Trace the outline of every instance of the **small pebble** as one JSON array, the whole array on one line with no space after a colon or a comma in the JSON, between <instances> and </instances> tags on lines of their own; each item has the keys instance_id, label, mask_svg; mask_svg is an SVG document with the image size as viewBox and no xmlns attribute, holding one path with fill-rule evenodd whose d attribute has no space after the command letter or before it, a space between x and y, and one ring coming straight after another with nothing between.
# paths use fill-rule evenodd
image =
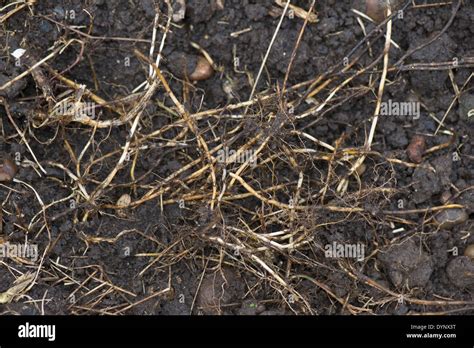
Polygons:
<instances>
[{"instance_id":1,"label":"small pebble","mask_svg":"<svg viewBox=\"0 0 474 348\"><path fill-rule=\"evenodd\" d=\"M130 205L131 201L131 196L128 194L123 194L117 201L116 205L122 208L120 209L118 209L117 212L118 216L124 218L127 216L126 208Z\"/></svg>"},{"instance_id":2,"label":"small pebble","mask_svg":"<svg viewBox=\"0 0 474 348\"><path fill-rule=\"evenodd\" d=\"M174 10L172 18L173 20L173 22L178 23L182 21L185 17L186 9L186 4L185 0L176 0L174 3L173 10Z\"/></svg>"},{"instance_id":3,"label":"small pebble","mask_svg":"<svg viewBox=\"0 0 474 348\"><path fill-rule=\"evenodd\" d=\"M375 22L379 23L385 20L387 12L388 2L387 0L365 0L365 11L368 16L372 18ZM404 0L390 0L391 8L391 13L397 11L402 4Z\"/></svg>"},{"instance_id":4,"label":"small pebble","mask_svg":"<svg viewBox=\"0 0 474 348\"><path fill-rule=\"evenodd\" d=\"M464 252L464 256L467 256L474 260L474 244L471 244L467 246Z\"/></svg>"},{"instance_id":5,"label":"small pebble","mask_svg":"<svg viewBox=\"0 0 474 348\"><path fill-rule=\"evenodd\" d=\"M198 81L205 80L209 78L213 75L214 71L211 65L207 60L207 59L201 56L198 59L196 66L193 72L189 75L189 79L192 81Z\"/></svg>"},{"instance_id":6,"label":"small pebble","mask_svg":"<svg viewBox=\"0 0 474 348\"><path fill-rule=\"evenodd\" d=\"M426 144L424 136L420 135L414 135L411 140L410 144L408 146L406 151L409 158L412 162L417 163L421 163L422 161L422 156L426 149Z\"/></svg>"},{"instance_id":7,"label":"small pebble","mask_svg":"<svg viewBox=\"0 0 474 348\"><path fill-rule=\"evenodd\" d=\"M366 169L366 165L363 163L356 169L356 173L360 176L364 173Z\"/></svg>"},{"instance_id":8,"label":"small pebble","mask_svg":"<svg viewBox=\"0 0 474 348\"><path fill-rule=\"evenodd\" d=\"M448 190L447 190L443 192L440 197L440 201L442 204L446 204L451 199L452 195L450 191Z\"/></svg>"},{"instance_id":9,"label":"small pebble","mask_svg":"<svg viewBox=\"0 0 474 348\"><path fill-rule=\"evenodd\" d=\"M131 202L131 198L129 194L123 194L117 201L117 206L124 207L124 208L129 206Z\"/></svg>"},{"instance_id":10,"label":"small pebble","mask_svg":"<svg viewBox=\"0 0 474 348\"><path fill-rule=\"evenodd\" d=\"M464 223L470 217L465 210L460 208L454 208L452 209L446 209L442 211L435 216L435 221L441 229L451 229L455 226L459 224Z\"/></svg>"},{"instance_id":11,"label":"small pebble","mask_svg":"<svg viewBox=\"0 0 474 348\"><path fill-rule=\"evenodd\" d=\"M11 181L15 176L18 170L17 166L14 161L8 158L4 158L2 163L0 165L0 182Z\"/></svg>"}]
</instances>

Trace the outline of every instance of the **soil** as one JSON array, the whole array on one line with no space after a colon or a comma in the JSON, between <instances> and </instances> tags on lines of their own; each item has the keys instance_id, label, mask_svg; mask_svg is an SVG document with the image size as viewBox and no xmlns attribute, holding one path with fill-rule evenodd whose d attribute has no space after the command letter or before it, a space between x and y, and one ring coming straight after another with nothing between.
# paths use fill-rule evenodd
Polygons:
<instances>
[{"instance_id":1,"label":"soil","mask_svg":"<svg viewBox=\"0 0 474 348\"><path fill-rule=\"evenodd\" d=\"M379 116L370 151L364 149L373 120L384 59L343 85L344 80L370 65L383 51L384 35L358 45L365 35L352 8L361 6L347 0L316 1L317 22L307 21L291 9L283 20L252 95L252 90L284 9L284 1L186 0L184 16L174 16L167 29L169 9L165 1L140 0L34 1L3 20L0 32L0 87L66 44L36 70L0 91L1 149L3 158L15 159L19 167L14 180L0 183L2 214L1 242L37 244L40 255L36 261L15 257L0 259L0 293L10 289L21 274L37 274L33 286L10 302L0 304L0 314L237 314L241 315L458 313L473 314L474 260L462 253L474 240L474 93L472 75L474 51L474 2L464 0L444 31L458 2L418 1L419 7L408 6L392 26L389 68L382 99L421 104L419 117ZM184 116L162 83L144 105L137 126L132 118L117 125L97 128L70 115L62 117L52 112L61 100L95 102L93 121L123 120L143 97L143 90L133 92L149 75L150 63L133 52L149 54L156 14L158 14L153 62L166 32L159 68L170 89L186 110ZM256 164L238 172L241 162L214 165L216 192L212 203L214 183L203 141L212 149L220 144L235 150L250 142L252 151L262 148ZM323 249L333 243L365 246L363 261L348 257L327 258ZM204 52L214 61L214 74L200 81L189 80ZM350 176L350 167L364 154L364 170ZM424 138L423 148L405 151L416 136ZM312 1L296 0L291 4L307 12ZM425 63L455 64L445 68L421 69ZM128 141L131 151L123 163L116 167ZM336 191L339 183L349 177L346 194ZM345 58L354 59L361 54L353 66L343 72ZM254 195L230 173L236 174L260 195ZM377 25L362 17L367 34ZM27 51L17 60L10 54L20 47ZM431 40L430 44L404 57L407 52ZM90 92L108 102L104 106L92 98ZM111 181L104 185L113 168L119 169ZM255 101L247 106L234 106L253 97ZM131 204L116 204L124 194ZM329 82L309 97L321 81ZM177 1L172 7L178 15L182 9ZM194 131L184 118L191 114ZM21 4L3 9L2 16ZM218 205L217 198L223 189L227 190ZM413 159L409 152L420 151Z\"/></svg>"}]
</instances>

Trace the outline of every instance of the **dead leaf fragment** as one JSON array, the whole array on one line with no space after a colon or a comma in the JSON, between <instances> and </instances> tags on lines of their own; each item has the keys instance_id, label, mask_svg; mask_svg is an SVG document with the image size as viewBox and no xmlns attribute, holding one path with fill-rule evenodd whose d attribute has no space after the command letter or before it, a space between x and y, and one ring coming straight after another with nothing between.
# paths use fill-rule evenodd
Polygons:
<instances>
[{"instance_id":1,"label":"dead leaf fragment","mask_svg":"<svg viewBox=\"0 0 474 348\"><path fill-rule=\"evenodd\" d=\"M23 295L23 294L27 289L34 279L35 277L33 273L25 273L14 281L13 286L6 291L0 294L0 304L4 304L9 303L13 300L19 296Z\"/></svg>"}]
</instances>

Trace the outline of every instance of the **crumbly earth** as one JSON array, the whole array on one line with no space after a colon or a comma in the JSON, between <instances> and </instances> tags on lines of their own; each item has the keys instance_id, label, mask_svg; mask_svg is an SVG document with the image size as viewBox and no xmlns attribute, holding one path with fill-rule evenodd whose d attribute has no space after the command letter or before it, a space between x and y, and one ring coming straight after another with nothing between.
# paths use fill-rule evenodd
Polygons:
<instances>
[{"instance_id":1,"label":"crumbly earth","mask_svg":"<svg viewBox=\"0 0 474 348\"><path fill-rule=\"evenodd\" d=\"M260 131L272 140L256 144L275 156L265 164L242 174L256 191L283 184L286 188L263 191L264 198L287 202L294 197L300 173L304 176L300 197L312 210L279 216L281 210L252 195L226 202L216 216L208 207L212 185L211 176L198 182L184 180L201 167L185 169L170 182L172 189L143 203L119 209L114 204L125 193L135 202L194 159L206 160L193 133L188 133L184 142L178 136L185 127L176 127L155 136L130 157L95 203L85 199L84 192L93 193L115 166L129 137L130 124L97 129L74 122L45 120L41 118L57 100L76 95L79 91L56 77L50 68L108 101L124 98L147 79L149 64L137 58L134 49L148 55L156 11L153 0L63 0L43 1L22 9L8 18L0 29L0 86L71 39L70 45L40 68L56 100L47 100L35 76L28 75L0 92L17 126L23 131L29 146L21 139L3 107L1 107L1 153L22 163L15 181L0 184L2 208L1 242L36 244L40 253L37 261L3 258L0 264L0 292L8 290L20 273L39 272L34 286L23 296L0 306L0 313L39 314L299 314L332 314L363 313L362 307L376 314L401 314L459 309L460 314L473 314L468 303L473 301L473 260L462 255L467 246L474 243L474 116L469 116L474 107L472 68L390 71L384 91L384 101L414 101L421 105L419 117L380 116L371 149L358 179L351 175L346 196L336 193L337 181L327 178L328 162L302 156L287 161L285 153L296 148L316 147L310 139L290 134L297 129L334 147L362 148L372 122L382 61L372 70L355 78L320 112L287 121L280 129L267 115L280 113L279 96L304 19L293 12L283 20L256 88L256 95L275 95L251 106L241 123L245 129L236 144L242 145ZM160 67L170 87L191 114L247 101L284 7L271 0L186 0L184 18L172 22L163 47ZM287 88L327 73L365 37L349 0L316 0L317 23L307 23L286 83ZM411 55L403 64L452 62L474 57L474 1L464 1L450 27L429 45ZM453 5L409 7L393 25L390 64L397 62L405 53L438 34L450 19ZM164 88L159 88L145 108L135 135L141 137L176 121L180 116ZM235 126L245 110L222 110L217 116L196 122L207 143L230 140ZM300 231L308 242L290 253L254 236L252 231L263 237L282 230ZM220 69L211 78L193 83L186 80L201 54L193 43L198 44ZM443 203L462 205L466 218L442 229L430 209ZM325 257L324 246L334 243L365 245L364 260ZM428 151L419 165L411 163L405 151L415 133L424 135ZM335 84L331 84L295 107L295 116L324 101ZM416 301L400 302L384 289L415 299L465 301L466 305L423 305ZM383 40L377 40L353 67L358 70L374 61L383 49ZM160 1L155 53L159 48L168 17L166 3ZM362 212L345 212L318 208L325 180L330 183L324 205L362 208ZM257 245L255 254L224 247L222 243ZM100 120L116 119L118 114L102 106L95 113ZM10 54L19 46L27 50L19 65ZM340 181L351 167L338 164L333 174ZM131 110L137 98L115 105L121 111ZM304 97L305 88L289 92L288 101ZM229 193L239 195L249 194L237 181ZM312 1L296 0L291 3L307 11ZM216 166L219 194L223 170ZM333 74L339 84L349 73ZM367 33L375 26L364 19ZM39 169L32 152L48 174ZM225 235L223 226L236 228ZM206 197L188 199L189 193ZM439 1L415 1L429 5ZM38 195L47 209L42 211Z\"/></svg>"}]
</instances>

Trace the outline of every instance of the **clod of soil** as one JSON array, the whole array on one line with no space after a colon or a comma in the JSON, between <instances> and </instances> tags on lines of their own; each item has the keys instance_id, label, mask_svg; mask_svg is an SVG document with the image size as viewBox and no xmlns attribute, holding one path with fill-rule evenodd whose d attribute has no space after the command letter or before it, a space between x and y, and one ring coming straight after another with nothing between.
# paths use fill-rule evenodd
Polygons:
<instances>
[{"instance_id":1,"label":"clod of soil","mask_svg":"<svg viewBox=\"0 0 474 348\"><path fill-rule=\"evenodd\" d=\"M2 163L0 165L0 181L11 181L15 176L18 170L17 166L16 166L15 162L8 158L4 158Z\"/></svg>"},{"instance_id":2,"label":"clod of soil","mask_svg":"<svg viewBox=\"0 0 474 348\"><path fill-rule=\"evenodd\" d=\"M11 99L15 97L25 88L27 84L25 80L23 78L22 80L18 80L5 89L4 90L0 90L0 97L5 97L9 99ZM0 86L1 86L10 81L15 76L10 76L0 73Z\"/></svg>"},{"instance_id":3,"label":"clod of soil","mask_svg":"<svg viewBox=\"0 0 474 348\"><path fill-rule=\"evenodd\" d=\"M459 115L462 119L467 120L470 124L474 124L474 94L470 93L467 93L460 96L459 101Z\"/></svg>"},{"instance_id":4,"label":"clod of soil","mask_svg":"<svg viewBox=\"0 0 474 348\"><path fill-rule=\"evenodd\" d=\"M447 274L451 282L458 287L464 289L474 290L474 261L470 258L466 256L459 256L450 261L446 269Z\"/></svg>"},{"instance_id":5,"label":"clod of soil","mask_svg":"<svg viewBox=\"0 0 474 348\"><path fill-rule=\"evenodd\" d=\"M257 301L253 300L244 300L241 307L238 311L238 315L257 315L262 313L266 311L265 305L261 304L258 304Z\"/></svg>"},{"instance_id":6,"label":"clod of soil","mask_svg":"<svg viewBox=\"0 0 474 348\"><path fill-rule=\"evenodd\" d=\"M428 61L443 61L452 57L451 52L456 49L456 44L449 35L443 34L433 44L423 48L413 54L413 58L414 62ZM410 72L410 79L415 91L423 95L430 95L434 93L439 92L442 87L448 78L448 75L431 71L419 70ZM419 46L423 42L420 40L413 40L410 44L410 49L413 49ZM438 33L433 32L429 37L432 37Z\"/></svg>"},{"instance_id":7,"label":"clod of soil","mask_svg":"<svg viewBox=\"0 0 474 348\"><path fill-rule=\"evenodd\" d=\"M197 65L199 57L195 55L178 52L173 52L167 57L166 64L167 67L172 74L177 77L183 79L193 73Z\"/></svg>"},{"instance_id":8,"label":"clod of soil","mask_svg":"<svg viewBox=\"0 0 474 348\"><path fill-rule=\"evenodd\" d=\"M236 299L236 295L242 287L241 282L237 274L233 269L227 268L223 268L222 270L206 276L203 280L201 284L197 298L197 304L204 314L213 315L222 314L223 311L221 307L229 304Z\"/></svg>"},{"instance_id":9,"label":"clod of soil","mask_svg":"<svg viewBox=\"0 0 474 348\"><path fill-rule=\"evenodd\" d=\"M467 191L461 194L457 200L458 200L458 203L463 205L469 213L474 213L474 190L469 190L471 191Z\"/></svg>"},{"instance_id":10,"label":"clod of soil","mask_svg":"<svg viewBox=\"0 0 474 348\"><path fill-rule=\"evenodd\" d=\"M435 221L441 229L451 229L455 226L463 223L468 220L469 216L465 210L460 208L455 208L453 209L446 209L442 211L435 216Z\"/></svg>"},{"instance_id":11,"label":"clod of soil","mask_svg":"<svg viewBox=\"0 0 474 348\"><path fill-rule=\"evenodd\" d=\"M424 136L420 135L414 135L411 140L410 144L407 148L407 154L410 160L415 163L421 163L422 161L422 156L426 149L426 144Z\"/></svg>"},{"instance_id":12,"label":"clod of soil","mask_svg":"<svg viewBox=\"0 0 474 348\"><path fill-rule=\"evenodd\" d=\"M464 252L464 256L466 256L474 260L474 244L471 244L467 246Z\"/></svg>"},{"instance_id":13,"label":"clod of soil","mask_svg":"<svg viewBox=\"0 0 474 348\"><path fill-rule=\"evenodd\" d=\"M414 171L412 176L414 193L413 191L412 197L413 201L417 204L423 203L430 200L433 196L441 193L442 188L441 181L438 175L432 171L426 168L419 166Z\"/></svg>"},{"instance_id":14,"label":"clod of soil","mask_svg":"<svg viewBox=\"0 0 474 348\"><path fill-rule=\"evenodd\" d=\"M433 263L430 256L421 249L412 239L410 239L400 244L391 246L388 250L381 252L378 257L386 270L391 281L395 287L408 286L409 288L418 287L422 287L426 285L433 270Z\"/></svg>"},{"instance_id":15,"label":"clod of soil","mask_svg":"<svg viewBox=\"0 0 474 348\"><path fill-rule=\"evenodd\" d=\"M222 1L214 0L205 1L195 0L186 0L186 17L190 20L192 24L196 24L200 23L207 22L211 19L215 12L216 11L222 8Z\"/></svg>"}]
</instances>

